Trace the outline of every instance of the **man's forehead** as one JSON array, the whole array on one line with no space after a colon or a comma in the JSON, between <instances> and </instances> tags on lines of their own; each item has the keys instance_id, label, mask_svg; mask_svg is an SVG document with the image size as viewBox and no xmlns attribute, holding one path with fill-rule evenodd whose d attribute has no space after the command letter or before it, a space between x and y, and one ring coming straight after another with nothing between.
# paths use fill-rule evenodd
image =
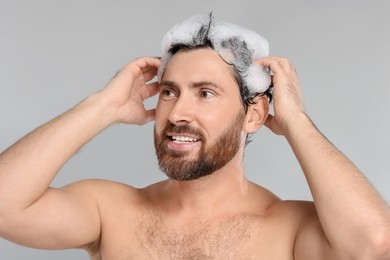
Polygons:
<instances>
[{"instance_id":1,"label":"man's forehead","mask_svg":"<svg viewBox=\"0 0 390 260\"><path fill-rule=\"evenodd\" d=\"M228 82L235 83L234 72L232 66L228 64L219 56L217 52L209 48L205 48L203 49L199 49L179 52L174 55L167 65L167 67L161 81L167 81L175 83L184 79L190 81L192 85L196 86L207 85L222 85Z\"/></svg>"}]
</instances>

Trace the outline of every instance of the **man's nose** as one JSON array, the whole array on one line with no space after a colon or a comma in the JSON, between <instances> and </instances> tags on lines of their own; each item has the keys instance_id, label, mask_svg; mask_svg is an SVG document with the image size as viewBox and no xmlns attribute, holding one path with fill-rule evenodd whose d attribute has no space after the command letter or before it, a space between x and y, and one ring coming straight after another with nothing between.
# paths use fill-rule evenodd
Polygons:
<instances>
[{"instance_id":1,"label":"man's nose","mask_svg":"<svg viewBox=\"0 0 390 260\"><path fill-rule=\"evenodd\" d=\"M169 115L169 118L170 122L176 125L183 125L191 123L193 121L194 115L193 111L194 107L190 99L183 96L180 96L177 100L171 111Z\"/></svg>"}]
</instances>

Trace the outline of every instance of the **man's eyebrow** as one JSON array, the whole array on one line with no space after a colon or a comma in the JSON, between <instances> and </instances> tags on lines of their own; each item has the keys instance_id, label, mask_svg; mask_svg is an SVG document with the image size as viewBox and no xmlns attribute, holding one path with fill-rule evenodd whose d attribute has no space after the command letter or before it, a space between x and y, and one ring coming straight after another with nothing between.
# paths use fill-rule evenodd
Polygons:
<instances>
[{"instance_id":1,"label":"man's eyebrow","mask_svg":"<svg viewBox=\"0 0 390 260\"><path fill-rule=\"evenodd\" d=\"M223 90L219 85L211 81L201 81L197 82L193 82L191 85L192 87L197 88L203 87L205 86L209 86L219 89Z\"/></svg>"},{"instance_id":2,"label":"man's eyebrow","mask_svg":"<svg viewBox=\"0 0 390 260\"><path fill-rule=\"evenodd\" d=\"M175 82L171 81L163 80L160 82L160 86L176 87L178 87L178 86Z\"/></svg>"},{"instance_id":3,"label":"man's eyebrow","mask_svg":"<svg viewBox=\"0 0 390 260\"><path fill-rule=\"evenodd\" d=\"M210 86L218 89L223 90L219 85L211 81L199 81L197 82L193 82L189 85L193 88L200 88L206 86ZM172 81L164 80L163 79L160 83L160 86L176 87L175 88L179 87L178 84Z\"/></svg>"}]
</instances>

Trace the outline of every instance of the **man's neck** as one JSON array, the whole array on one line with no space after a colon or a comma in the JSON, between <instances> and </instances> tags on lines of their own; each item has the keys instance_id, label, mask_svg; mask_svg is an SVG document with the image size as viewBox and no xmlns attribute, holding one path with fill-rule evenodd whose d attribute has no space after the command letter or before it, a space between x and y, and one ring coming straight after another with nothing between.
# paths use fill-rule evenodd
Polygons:
<instances>
[{"instance_id":1,"label":"man's neck","mask_svg":"<svg viewBox=\"0 0 390 260\"><path fill-rule=\"evenodd\" d=\"M164 196L169 202L168 207L181 212L185 215L197 215L200 217L209 218L227 210L235 210L231 206L242 201L248 194L249 186L249 182L244 175L243 161L242 153L239 152L230 162L220 169L209 176L203 177L196 180L188 181L178 181L170 180L166 182L164 189Z\"/></svg>"}]
</instances>

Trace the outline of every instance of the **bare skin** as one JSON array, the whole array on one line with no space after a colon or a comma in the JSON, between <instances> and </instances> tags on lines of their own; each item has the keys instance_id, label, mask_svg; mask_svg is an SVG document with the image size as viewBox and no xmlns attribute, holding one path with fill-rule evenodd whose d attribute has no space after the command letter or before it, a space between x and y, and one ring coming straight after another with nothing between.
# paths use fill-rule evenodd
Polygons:
<instances>
[{"instance_id":1,"label":"bare skin","mask_svg":"<svg viewBox=\"0 0 390 260\"><path fill-rule=\"evenodd\" d=\"M237 88L229 68L210 48L175 54L168 66L163 79L176 84L145 84L155 76L160 62L157 58L140 58L125 66L111 81L105 89L91 96L64 114L30 133L0 155L0 236L26 246L50 249L85 248L94 259L390 259L390 211L388 206L356 167L321 135L304 112L301 92L295 70L288 60L276 57L268 57L258 61L260 65L270 68L274 75L274 115L269 115L267 98L259 98L257 103L250 106L243 122L240 149L230 162L209 176L186 182L167 180L139 190L124 184L100 180L85 180L57 189L48 187L59 170L76 151L104 129L116 123L137 124L142 125L155 119L157 133L169 122L178 125L188 124L200 130L205 138L194 144L172 144L170 148L189 151L185 159L195 158L201 145L210 146L221 133L227 122L242 109ZM287 139L301 165L313 195L314 202L282 201L269 191L245 178L242 160L246 133L254 133L263 125ZM142 101L160 92L157 109L146 111ZM193 86L200 82L212 82L216 84L201 84L202 88Z\"/></svg>"}]
</instances>

